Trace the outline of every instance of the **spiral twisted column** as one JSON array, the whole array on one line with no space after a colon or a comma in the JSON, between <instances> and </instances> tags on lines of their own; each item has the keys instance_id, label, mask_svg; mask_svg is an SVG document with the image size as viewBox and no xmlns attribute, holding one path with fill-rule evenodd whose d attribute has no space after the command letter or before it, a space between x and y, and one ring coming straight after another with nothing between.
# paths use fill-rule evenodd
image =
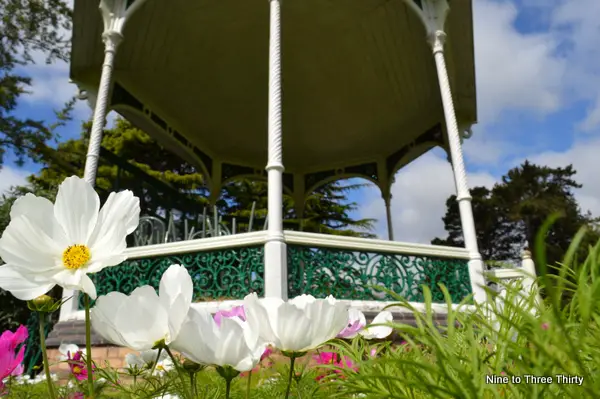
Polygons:
<instances>
[{"instance_id":1,"label":"spiral twisted column","mask_svg":"<svg viewBox=\"0 0 600 399\"><path fill-rule=\"evenodd\" d=\"M282 151L282 105L281 82L281 17L279 0L270 0L269 77L268 130L268 162L266 168L268 176L268 216L267 239L265 246L265 266L264 270L265 296L287 299L287 254L283 231L283 173L284 169Z\"/></svg>"},{"instance_id":2,"label":"spiral twisted column","mask_svg":"<svg viewBox=\"0 0 600 399\"><path fill-rule=\"evenodd\" d=\"M103 34L103 39L105 46L105 54L95 107L93 116L93 120L86 158L84 173L84 179L93 186L95 183L98 166L99 155L101 146L102 136L108 110L108 100L112 83L112 79L114 64L117 48L122 40L121 34L116 31L108 31Z\"/></svg>"},{"instance_id":3,"label":"spiral twisted column","mask_svg":"<svg viewBox=\"0 0 600 399\"><path fill-rule=\"evenodd\" d=\"M446 35L442 30L433 30L428 37L432 48L436 66L447 131L450 154L452 164L463 233L466 248L470 253L469 270L475 301L482 302L486 300L485 285L485 279L483 275L484 265L478 247L470 193L468 187L467 178L462 150L460 133L458 127L444 54L444 46Z\"/></svg>"},{"instance_id":4,"label":"spiral twisted column","mask_svg":"<svg viewBox=\"0 0 600 399\"><path fill-rule=\"evenodd\" d=\"M105 48L105 53L97 96L94 109L92 126L89 140L83 179L94 187L96 179L103 131L109 106L109 100L112 84L115 59L118 47L123 39L122 33L125 25L130 16L144 4L147 0L136 0L132 2L127 0L100 0L99 8L104 27L102 38ZM64 321L76 318L78 310L78 300L79 292L75 290L63 289L63 296L64 302L60 310L59 321Z\"/></svg>"}]
</instances>

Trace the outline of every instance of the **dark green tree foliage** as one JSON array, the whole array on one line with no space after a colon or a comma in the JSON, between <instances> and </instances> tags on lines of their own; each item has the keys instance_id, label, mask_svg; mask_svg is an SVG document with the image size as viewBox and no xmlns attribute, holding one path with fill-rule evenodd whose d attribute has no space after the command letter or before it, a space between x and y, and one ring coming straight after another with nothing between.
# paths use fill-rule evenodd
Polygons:
<instances>
[{"instance_id":1,"label":"dark green tree foliage","mask_svg":"<svg viewBox=\"0 0 600 399\"><path fill-rule=\"evenodd\" d=\"M122 119L118 119L114 128L105 130L101 146L121 159L109 159L105 156L98 165L97 188L103 198L110 192L125 188L133 190L141 199L142 214L157 215L161 209L178 209L191 220L198 216L208 204L208 194L203 175L194 167L158 144L146 134ZM299 220L296 215L294 202L290 196L284 195L284 223L286 228L321 233L371 237L370 230L374 227L371 219L355 220L350 214L357 209L357 204L347 199L348 193L361 187L361 185L332 182L319 187L307 198L303 220ZM238 231L247 232L253 201L255 205L254 231L263 228L267 212L267 182L241 179L226 184L217 203L218 211L223 217L223 222L231 227L232 217L236 218ZM63 142L55 150L49 149L43 154L42 159L46 166L35 176L31 176L31 182L37 187L48 190L54 189L69 175L81 175L84 167L90 123L85 123L81 138ZM138 171L127 171L133 165Z\"/></svg>"},{"instance_id":2,"label":"dark green tree foliage","mask_svg":"<svg viewBox=\"0 0 600 399\"><path fill-rule=\"evenodd\" d=\"M587 239L590 243L595 242L598 236L593 227L595 220L589 213L583 213L574 197L573 190L582 187L573 179L576 172L571 165L563 168L552 168L545 166L538 166L527 161L518 167L512 169L490 190L484 187L476 187L471 190L475 223L480 251L486 261L519 261L522 250L534 244L537 232L550 215L558 212L563 216L552 227L546 238L548 264L553 265L562 260L572 239L582 226L592 227ZM444 239L436 238L431 242L439 245L464 246L462 230L456 197L452 196L447 201L447 211L443 219L448 236ZM582 248L587 249L585 242Z\"/></svg>"},{"instance_id":3,"label":"dark green tree foliage","mask_svg":"<svg viewBox=\"0 0 600 399\"><path fill-rule=\"evenodd\" d=\"M355 219L350 215L358 209L358 204L348 200L348 194L366 185L364 184L349 184L344 181L334 181L320 186L307 196L302 217L298 217L294 201L291 196L285 194L283 200L284 204L283 215L285 229L292 230L325 234L352 236L370 238L376 237L371 232L374 227L374 219ZM238 228L247 231L253 201L255 204L255 223L252 230L263 227L267 212L267 193L268 187L266 182L244 179L228 183L223 191L222 197L224 201L220 204L225 208L225 213L236 218L238 222Z\"/></svg>"},{"instance_id":4,"label":"dark green tree foliage","mask_svg":"<svg viewBox=\"0 0 600 399\"><path fill-rule=\"evenodd\" d=\"M65 0L34 1L30 0L0 0L0 166L2 165L5 153L10 150L16 155L18 162L23 162L26 157L37 159L46 146L46 142L55 136L55 129L68 119L68 114L62 111L57 113L58 122L51 125L39 120L17 117L15 113L19 97L27 92L32 80L22 73L22 68L34 62L34 58L45 58L48 64L58 59L67 60L68 56L71 12ZM66 108L67 112L73 104L71 101Z\"/></svg>"}]
</instances>

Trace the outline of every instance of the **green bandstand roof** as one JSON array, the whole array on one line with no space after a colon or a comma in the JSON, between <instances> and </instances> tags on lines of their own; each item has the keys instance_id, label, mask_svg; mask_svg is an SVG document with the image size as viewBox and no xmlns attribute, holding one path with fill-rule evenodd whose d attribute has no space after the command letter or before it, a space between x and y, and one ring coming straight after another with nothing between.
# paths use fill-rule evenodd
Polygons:
<instances>
[{"instance_id":1,"label":"green bandstand roof","mask_svg":"<svg viewBox=\"0 0 600 399\"><path fill-rule=\"evenodd\" d=\"M444 119L434 61L423 25L412 8L401 0L282 0L283 160L285 166L284 185L290 191L307 190L328 179L359 175L387 185L396 170L435 146L444 146ZM147 0L126 24L123 42L117 51L111 107L183 157L201 167L216 186L237 175L263 175L267 159L267 135L269 20L269 2L265 0ZM448 36L446 54L459 124L469 125L476 122L476 112L472 4L470 0L453 0L446 25ZM71 79L82 86L91 89L98 86L104 49L101 37L103 26L97 0L75 0L71 67Z\"/></svg>"}]
</instances>

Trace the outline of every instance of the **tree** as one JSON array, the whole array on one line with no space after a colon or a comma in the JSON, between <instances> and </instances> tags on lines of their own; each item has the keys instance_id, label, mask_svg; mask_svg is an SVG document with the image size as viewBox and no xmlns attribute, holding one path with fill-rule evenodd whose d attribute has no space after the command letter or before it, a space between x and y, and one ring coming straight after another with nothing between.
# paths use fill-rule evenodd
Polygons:
<instances>
[{"instance_id":1,"label":"tree","mask_svg":"<svg viewBox=\"0 0 600 399\"><path fill-rule=\"evenodd\" d=\"M118 119L114 128L105 130L102 141L103 155L98 167L97 187L102 199L110 192L123 188L131 189L141 198L142 214L160 216L170 209L178 209L178 218L187 218L190 223L198 218L204 207L208 205L208 192L202 174L193 166L165 149L146 134L123 119ZM304 231L360 236L372 236L369 231L374 226L371 219L355 220L349 214L356 209L357 204L347 200L347 193L360 187L360 185L345 185L340 182L333 182L322 186L308 197L302 222L297 218L292 197L284 196L284 222L287 228L300 229L301 224ZM238 231L246 231L250 213L254 202L257 221L253 229L262 228L267 212L267 186L265 182L240 179L226 185L217 206L225 224L231 226L233 216L238 220ZM81 138L61 143L56 150L48 150L41 157L46 166L36 175L29 179L35 187L47 190L56 188L65 177L75 174L81 175L84 167L90 124L86 122Z\"/></svg>"},{"instance_id":2,"label":"tree","mask_svg":"<svg viewBox=\"0 0 600 399\"><path fill-rule=\"evenodd\" d=\"M46 147L46 142L56 135L55 129L60 126L69 118L68 114L74 102L69 102L64 110L57 113L58 121L50 125L42 121L15 116L15 111L19 97L27 92L27 88L31 83L31 79L16 70L34 62L35 58L45 58L48 63L58 59L67 60L69 52L69 43L67 35L71 22L71 11L66 1L62 0L33 1L28 0L0 0L0 9L2 13L0 20L0 168L3 162L3 156L10 149L16 154L18 163L22 163L26 156L36 160Z\"/></svg>"},{"instance_id":3,"label":"tree","mask_svg":"<svg viewBox=\"0 0 600 399\"><path fill-rule=\"evenodd\" d=\"M519 230L515 230L515 226L502 211L497 199L492 196L492 191L484 187L476 187L471 190L473 213L476 224L476 232L481 256L486 260L509 260L513 258L515 253L515 246L520 244ZM454 194L446 200L447 211L443 219L445 228L449 236L445 239L435 238L431 244L464 247L464 241L458 203Z\"/></svg>"},{"instance_id":4,"label":"tree","mask_svg":"<svg viewBox=\"0 0 600 399\"><path fill-rule=\"evenodd\" d=\"M573 190L582 187L573 178L576 172L571 165L563 168L552 168L545 166L538 166L527 161L518 167L511 169L492 190L482 187L472 188L474 218L480 252L485 260L519 262L521 251L534 245L536 236L541 227L551 215L558 212L563 216L552 227L546 238L547 261L551 266L562 260L572 239L582 226L592 226L596 220L588 213L582 212L573 194ZM455 195L447 200L447 211L443 219L448 236L444 239L436 238L431 242L439 245L464 246L459 214ZM598 236L593 228L585 243L594 242ZM587 249L584 242L583 249Z\"/></svg>"}]
</instances>

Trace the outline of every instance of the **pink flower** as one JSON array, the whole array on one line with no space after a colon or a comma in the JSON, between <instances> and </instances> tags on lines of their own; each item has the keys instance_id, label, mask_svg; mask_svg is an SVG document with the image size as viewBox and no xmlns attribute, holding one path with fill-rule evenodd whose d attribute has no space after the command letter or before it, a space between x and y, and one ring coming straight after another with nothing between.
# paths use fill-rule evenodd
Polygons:
<instances>
[{"instance_id":1,"label":"pink flower","mask_svg":"<svg viewBox=\"0 0 600 399\"><path fill-rule=\"evenodd\" d=\"M11 376L18 376L22 374L23 374L24 370L24 365L21 363L15 368L11 374Z\"/></svg>"},{"instance_id":2,"label":"pink flower","mask_svg":"<svg viewBox=\"0 0 600 399\"><path fill-rule=\"evenodd\" d=\"M27 330L24 326L20 326L15 333L6 330L0 337L0 392L4 391L5 386L2 380L11 375L18 375L23 372L23 368L22 364L25 352L25 345L22 345L17 353L15 354L16 347L24 341L27 337Z\"/></svg>"},{"instance_id":3,"label":"pink flower","mask_svg":"<svg viewBox=\"0 0 600 399\"><path fill-rule=\"evenodd\" d=\"M65 399L85 399L85 397L83 393L81 392L75 392L66 397L63 398Z\"/></svg>"},{"instance_id":4,"label":"pink flower","mask_svg":"<svg viewBox=\"0 0 600 399\"><path fill-rule=\"evenodd\" d=\"M88 379L87 365L82 359L82 351L79 351L72 355L71 355L70 350L67 354L68 358L67 362L71 370L71 372L76 379L80 381Z\"/></svg>"},{"instance_id":5,"label":"pink flower","mask_svg":"<svg viewBox=\"0 0 600 399\"><path fill-rule=\"evenodd\" d=\"M230 318L237 317L242 321L246 321L246 315L243 306L235 306L229 310L220 310L214 314L214 320L216 324L220 327L222 317Z\"/></svg>"},{"instance_id":6,"label":"pink flower","mask_svg":"<svg viewBox=\"0 0 600 399\"><path fill-rule=\"evenodd\" d=\"M273 349L269 346L267 346L265 350L261 356L261 361L268 357L273 353Z\"/></svg>"},{"instance_id":7,"label":"pink flower","mask_svg":"<svg viewBox=\"0 0 600 399\"><path fill-rule=\"evenodd\" d=\"M339 369L334 369L333 372L340 375L341 378L343 378L342 369L347 368L358 372L358 367L354 364L350 358L346 356L340 359L339 353L331 352L321 352L316 356L314 356L315 361L316 359L317 364L324 365L330 364L339 367ZM319 381L324 378L331 375L331 373L325 373L317 376L315 380Z\"/></svg>"},{"instance_id":8,"label":"pink flower","mask_svg":"<svg viewBox=\"0 0 600 399\"><path fill-rule=\"evenodd\" d=\"M544 330L548 330L549 328L549 323L547 322L545 322L541 324L541 328Z\"/></svg>"},{"instance_id":9,"label":"pink flower","mask_svg":"<svg viewBox=\"0 0 600 399\"><path fill-rule=\"evenodd\" d=\"M28 331L26 326L20 325L14 333L9 330L4 331L0 336L0 340L6 340L10 343L10 347L13 351L16 350L17 346L25 342L28 337Z\"/></svg>"}]
</instances>

